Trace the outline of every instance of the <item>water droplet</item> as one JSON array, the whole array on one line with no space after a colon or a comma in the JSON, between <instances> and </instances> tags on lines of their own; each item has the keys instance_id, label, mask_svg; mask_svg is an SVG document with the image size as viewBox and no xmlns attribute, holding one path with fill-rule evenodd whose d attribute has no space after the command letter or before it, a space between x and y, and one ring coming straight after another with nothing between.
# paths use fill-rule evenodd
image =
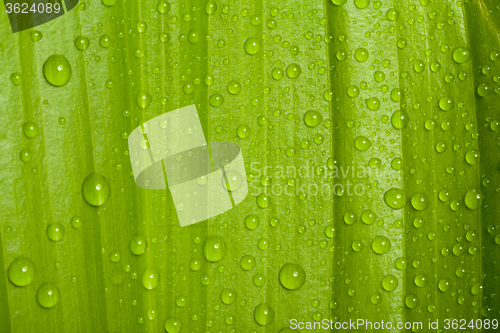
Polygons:
<instances>
[{"instance_id":1,"label":"water droplet","mask_svg":"<svg viewBox=\"0 0 500 333\"><path fill-rule=\"evenodd\" d=\"M265 326L270 324L274 319L275 315L274 311L270 305L266 303L261 303L255 308L254 313L254 318L258 325Z\"/></svg>"},{"instance_id":2,"label":"water droplet","mask_svg":"<svg viewBox=\"0 0 500 333\"><path fill-rule=\"evenodd\" d=\"M16 257L11 263L8 268L8 276L10 281L15 285L21 287L29 285L31 283L35 276L36 271L33 263L30 259L23 257Z\"/></svg>"},{"instance_id":3,"label":"water droplet","mask_svg":"<svg viewBox=\"0 0 500 333\"><path fill-rule=\"evenodd\" d=\"M154 269L150 268L146 268L148 269L145 269L142 275L142 284L146 289L151 290L155 289L160 281L158 272Z\"/></svg>"},{"instance_id":4,"label":"water droplet","mask_svg":"<svg viewBox=\"0 0 500 333\"><path fill-rule=\"evenodd\" d=\"M394 128L397 129L403 129L408 125L409 121L409 115L403 110L398 110L393 113L393 114L391 118L391 122Z\"/></svg>"},{"instance_id":5,"label":"water droplet","mask_svg":"<svg viewBox=\"0 0 500 333\"><path fill-rule=\"evenodd\" d=\"M490 86L486 83L483 83L478 86L477 91L479 95L479 96L484 97L488 96L491 92L492 90Z\"/></svg>"},{"instance_id":6,"label":"water droplet","mask_svg":"<svg viewBox=\"0 0 500 333\"><path fill-rule=\"evenodd\" d=\"M479 209L481 200L481 195L478 189L476 188L472 188L468 190L467 189L464 200L466 207L470 209L471 210L475 210Z\"/></svg>"},{"instance_id":7,"label":"water droplet","mask_svg":"<svg viewBox=\"0 0 500 333\"><path fill-rule=\"evenodd\" d=\"M366 104L366 105L370 110L374 111L379 109L380 107L380 100L376 97L372 97L365 100Z\"/></svg>"},{"instance_id":8,"label":"water droplet","mask_svg":"<svg viewBox=\"0 0 500 333\"><path fill-rule=\"evenodd\" d=\"M307 111L304 115L304 122L307 126L311 127L315 127L319 125L322 121L323 119L321 114L317 111L314 111L310 110L312 111Z\"/></svg>"},{"instance_id":9,"label":"water droplet","mask_svg":"<svg viewBox=\"0 0 500 333\"><path fill-rule=\"evenodd\" d=\"M391 246L391 242L390 241L387 237L383 236L376 236L373 241L372 244L372 248L375 253L380 254L384 254L386 253L390 250Z\"/></svg>"},{"instance_id":10,"label":"water droplet","mask_svg":"<svg viewBox=\"0 0 500 333\"><path fill-rule=\"evenodd\" d=\"M258 216L254 214L249 214L251 215L246 216L244 221L247 228L251 230L253 230L257 228L260 224L260 220Z\"/></svg>"},{"instance_id":11,"label":"water droplet","mask_svg":"<svg viewBox=\"0 0 500 333\"><path fill-rule=\"evenodd\" d=\"M236 95L240 93L241 89L241 85L238 81L234 80L232 80L228 83L228 87L227 88L229 93Z\"/></svg>"},{"instance_id":12,"label":"water droplet","mask_svg":"<svg viewBox=\"0 0 500 333\"><path fill-rule=\"evenodd\" d=\"M27 121L29 122L24 123L23 127L23 131L26 137L31 138L35 137L39 132L39 128L37 124L31 121Z\"/></svg>"},{"instance_id":13,"label":"water droplet","mask_svg":"<svg viewBox=\"0 0 500 333\"><path fill-rule=\"evenodd\" d=\"M467 62L470 58L470 51L466 48L462 47L458 47L460 48L455 49L453 53L453 57L454 61L460 64Z\"/></svg>"},{"instance_id":14,"label":"water droplet","mask_svg":"<svg viewBox=\"0 0 500 333\"><path fill-rule=\"evenodd\" d=\"M347 94L352 98L358 97L360 90L357 86L353 85L352 85L347 88Z\"/></svg>"},{"instance_id":15,"label":"water droplet","mask_svg":"<svg viewBox=\"0 0 500 333\"><path fill-rule=\"evenodd\" d=\"M65 233L65 229L63 225L59 223L53 223L48 225L46 230L48 238L51 240L55 242L60 241L63 237Z\"/></svg>"},{"instance_id":16,"label":"water droplet","mask_svg":"<svg viewBox=\"0 0 500 333\"><path fill-rule=\"evenodd\" d=\"M83 36L77 36L74 41L74 44L77 49L81 51L83 51L87 49L89 47L90 43L89 39L87 37Z\"/></svg>"},{"instance_id":17,"label":"water droplet","mask_svg":"<svg viewBox=\"0 0 500 333\"><path fill-rule=\"evenodd\" d=\"M205 11L208 15L212 15L216 12L217 8L217 5L214 0L210 0L206 2L205 7Z\"/></svg>"},{"instance_id":18,"label":"water droplet","mask_svg":"<svg viewBox=\"0 0 500 333\"><path fill-rule=\"evenodd\" d=\"M85 179L82 186L82 190L83 196L88 203L93 206L100 206L104 204L108 199L110 195L111 190L110 185L108 181L104 176L97 173L92 173Z\"/></svg>"},{"instance_id":19,"label":"water droplet","mask_svg":"<svg viewBox=\"0 0 500 333\"><path fill-rule=\"evenodd\" d=\"M22 82L22 77L20 73L14 72L16 73L12 73L10 77L12 83L17 86L18 84L19 86Z\"/></svg>"},{"instance_id":20,"label":"water droplet","mask_svg":"<svg viewBox=\"0 0 500 333\"><path fill-rule=\"evenodd\" d=\"M238 127L236 133L239 138L243 139L247 138L250 134L250 127L247 125L241 125L239 126Z\"/></svg>"},{"instance_id":21,"label":"water droplet","mask_svg":"<svg viewBox=\"0 0 500 333\"><path fill-rule=\"evenodd\" d=\"M179 319L171 317L167 319L165 325L165 329L167 333L179 333L182 327L181 322Z\"/></svg>"},{"instance_id":22,"label":"water droplet","mask_svg":"<svg viewBox=\"0 0 500 333\"><path fill-rule=\"evenodd\" d=\"M257 204L260 208L264 208L263 209L268 207L270 202L270 198L266 195L263 193L262 193L258 195L256 199Z\"/></svg>"},{"instance_id":23,"label":"water droplet","mask_svg":"<svg viewBox=\"0 0 500 333\"><path fill-rule=\"evenodd\" d=\"M389 8L386 13L386 17L391 21L396 21L399 15L399 12L395 9L393 8Z\"/></svg>"},{"instance_id":24,"label":"water droplet","mask_svg":"<svg viewBox=\"0 0 500 333\"><path fill-rule=\"evenodd\" d=\"M355 52L354 57L355 55L355 59L359 62L365 62L369 57L369 52L364 48L358 48Z\"/></svg>"},{"instance_id":25,"label":"water droplet","mask_svg":"<svg viewBox=\"0 0 500 333\"><path fill-rule=\"evenodd\" d=\"M479 155L477 151L475 150L471 150L466 153L465 158L468 164L473 165L477 165L479 159Z\"/></svg>"},{"instance_id":26,"label":"water droplet","mask_svg":"<svg viewBox=\"0 0 500 333\"><path fill-rule=\"evenodd\" d=\"M38 30L34 30L30 33L30 37L34 42L39 41L43 38L43 34L39 31Z\"/></svg>"},{"instance_id":27,"label":"water droplet","mask_svg":"<svg viewBox=\"0 0 500 333\"><path fill-rule=\"evenodd\" d=\"M256 265L256 261L254 257L250 255L246 255L242 257L240 261L240 265L242 268L243 269L247 271L252 270Z\"/></svg>"},{"instance_id":28,"label":"water droplet","mask_svg":"<svg viewBox=\"0 0 500 333\"><path fill-rule=\"evenodd\" d=\"M81 218L77 217L73 217L71 221L71 224L73 228L77 229L81 227L82 223Z\"/></svg>"},{"instance_id":29,"label":"water droplet","mask_svg":"<svg viewBox=\"0 0 500 333\"><path fill-rule=\"evenodd\" d=\"M441 279L438 283L438 287L440 291L445 292L449 291L451 288L451 284L450 280L446 279Z\"/></svg>"},{"instance_id":30,"label":"water droplet","mask_svg":"<svg viewBox=\"0 0 500 333\"><path fill-rule=\"evenodd\" d=\"M288 65L286 69L286 73L287 75L290 79L294 79L298 77L301 73L301 69L300 65L296 63L291 63L293 64Z\"/></svg>"},{"instance_id":31,"label":"water droplet","mask_svg":"<svg viewBox=\"0 0 500 333\"><path fill-rule=\"evenodd\" d=\"M111 253L109 258L111 262L115 263L119 262L120 258L120 254L117 252L115 251Z\"/></svg>"},{"instance_id":32,"label":"water droplet","mask_svg":"<svg viewBox=\"0 0 500 333\"><path fill-rule=\"evenodd\" d=\"M283 287L290 290L295 290L301 288L305 284L306 278L306 274L303 268L297 264L287 263L281 269L279 273L279 279Z\"/></svg>"},{"instance_id":33,"label":"water droplet","mask_svg":"<svg viewBox=\"0 0 500 333\"><path fill-rule=\"evenodd\" d=\"M203 252L204 256L207 260L211 262L215 262L219 261L223 258L226 253L227 249L226 244L223 239L219 236L210 236L206 238L206 239L203 245Z\"/></svg>"},{"instance_id":34,"label":"water droplet","mask_svg":"<svg viewBox=\"0 0 500 333\"><path fill-rule=\"evenodd\" d=\"M419 300L417 296L418 295L413 294L409 294L405 299L405 303L408 308L412 309L416 308L419 304Z\"/></svg>"},{"instance_id":35,"label":"water droplet","mask_svg":"<svg viewBox=\"0 0 500 333\"><path fill-rule=\"evenodd\" d=\"M40 305L45 308L49 308L53 307L58 303L60 294L58 287L54 283L50 282L45 282L40 285L37 291L37 300Z\"/></svg>"},{"instance_id":36,"label":"water droplet","mask_svg":"<svg viewBox=\"0 0 500 333\"><path fill-rule=\"evenodd\" d=\"M355 0L354 2L356 7L360 9L364 9L367 8L370 2L370 0Z\"/></svg>"},{"instance_id":37,"label":"water droplet","mask_svg":"<svg viewBox=\"0 0 500 333\"><path fill-rule=\"evenodd\" d=\"M110 46L111 42L111 40L109 36L107 35L102 35L99 40L99 43L101 47L106 48Z\"/></svg>"},{"instance_id":38,"label":"water droplet","mask_svg":"<svg viewBox=\"0 0 500 333\"><path fill-rule=\"evenodd\" d=\"M138 92L136 99L137 104L140 108L145 109L150 105L152 101L152 97L148 92L144 91L139 91L141 92Z\"/></svg>"},{"instance_id":39,"label":"water droplet","mask_svg":"<svg viewBox=\"0 0 500 333\"><path fill-rule=\"evenodd\" d=\"M26 163L30 161L32 156L31 157L31 152L26 149L24 149L20 151L20 158L22 162Z\"/></svg>"},{"instance_id":40,"label":"water droplet","mask_svg":"<svg viewBox=\"0 0 500 333\"><path fill-rule=\"evenodd\" d=\"M414 208L419 211L426 210L429 205L429 201L427 197L424 193L415 193L411 198L411 203L413 207Z\"/></svg>"},{"instance_id":41,"label":"water droplet","mask_svg":"<svg viewBox=\"0 0 500 333\"><path fill-rule=\"evenodd\" d=\"M346 3L348 1L346 0L332 0L332 3L338 6L340 6Z\"/></svg>"},{"instance_id":42,"label":"water droplet","mask_svg":"<svg viewBox=\"0 0 500 333\"><path fill-rule=\"evenodd\" d=\"M71 72L71 67L68 61L64 55L55 54L48 57L43 66L43 70L44 76L47 82L57 87L65 85L70 80L72 71Z\"/></svg>"},{"instance_id":43,"label":"water droplet","mask_svg":"<svg viewBox=\"0 0 500 333\"><path fill-rule=\"evenodd\" d=\"M444 111L448 111L454 108L455 104L454 100L450 97L444 97L440 99L439 104L440 109Z\"/></svg>"},{"instance_id":44,"label":"water droplet","mask_svg":"<svg viewBox=\"0 0 500 333\"><path fill-rule=\"evenodd\" d=\"M214 107L218 107L223 104L224 100L224 98L222 94L218 93L213 93L210 97L209 99L210 105Z\"/></svg>"},{"instance_id":45,"label":"water droplet","mask_svg":"<svg viewBox=\"0 0 500 333\"><path fill-rule=\"evenodd\" d=\"M115 4L117 0L102 0L103 5L108 6L106 7L110 7L114 5L115 5Z\"/></svg>"},{"instance_id":46,"label":"water droplet","mask_svg":"<svg viewBox=\"0 0 500 333\"><path fill-rule=\"evenodd\" d=\"M224 304L228 305L233 303L236 299L236 294L234 290L230 289L223 289L220 294L221 300Z\"/></svg>"},{"instance_id":47,"label":"water droplet","mask_svg":"<svg viewBox=\"0 0 500 333\"><path fill-rule=\"evenodd\" d=\"M356 138L354 144L355 142L355 147L360 151L364 151L368 150L371 146L371 142L367 137L363 136L360 136Z\"/></svg>"},{"instance_id":48,"label":"water droplet","mask_svg":"<svg viewBox=\"0 0 500 333\"><path fill-rule=\"evenodd\" d=\"M382 285L383 289L390 292L395 290L398 286L398 282L397 278L393 275L386 275L382 280Z\"/></svg>"},{"instance_id":49,"label":"water droplet","mask_svg":"<svg viewBox=\"0 0 500 333\"><path fill-rule=\"evenodd\" d=\"M136 234L131 237L131 239L129 245L130 251L135 255L140 255L144 253L146 249L147 245L147 241L145 237L141 235Z\"/></svg>"},{"instance_id":50,"label":"water droplet","mask_svg":"<svg viewBox=\"0 0 500 333\"><path fill-rule=\"evenodd\" d=\"M250 55L255 55L260 49L260 43L258 39L253 37L246 39L244 46L246 52Z\"/></svg>"},{"instance_id":51,"label":"water droplet","mask_svg":"<svg viewBox=\"0 0 500 333\"><path fill-rule=\"evenodd\" d=\"M414 282L416 286L421 287L425 287L428 283L429 281L424 275L420 274L414 278Z\"/></svg>"}]
</instances>

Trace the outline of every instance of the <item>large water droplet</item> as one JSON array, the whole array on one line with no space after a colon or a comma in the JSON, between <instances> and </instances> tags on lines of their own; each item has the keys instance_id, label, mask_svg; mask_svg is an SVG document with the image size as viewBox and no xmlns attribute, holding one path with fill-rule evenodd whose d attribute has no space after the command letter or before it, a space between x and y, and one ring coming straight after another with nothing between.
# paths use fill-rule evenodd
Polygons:
<instances>
[{"instance_id":1,"label":"large water droplet","mask_svg":"<svg viewBox=\"0 0 500 333\"><path fill-rule=\"evenodd\" d=\"M182 327L181 322L179 319L171 317L167 319L165 325L165 329L167 333L179 333Z\"/></svg>"},{"instance_id":2,"label":"large water droplet","mask_svg":"<svg viewBox=\"0 0 500 333\"><path fill-rule=\"evenodd\" d=\"M426 209L428 207L429 203L429 201L427 197L424 193L416 193L412 196L411 201L411 203L413 207L417 210L421 211Z\"/></svg>"},{"instance_id":3,"label":"large water droplet","mask_svg":"<svg viewBox=\"0 0 500 333\"><path fill-rule=\"evenodd\" d=\"M310 110L312 111L307 111L304 115L304 122L307 126L311 127L315 127L319 125L322 121L322 116L318 111Z\"/></svg>"},{"instance_id":4,"label":"large water droplet","mask_svg":"<svg viewBox=\"0 0 500 333\"><path fill-rule=\"evenodd\" d=\"M82 187L82 192L85 199L90 205L96 206L100 206L104 204L108 200L111 191L109 182L105 177L97 173L91 173L84 181Z\"/></svg>"},{"instance_id":5,"label":"large water droplet","mask_svg":"<svg viewBox=\"0 0 500 333\"><path fill-rule=\"evenodd\" d=\"M35 137L39 132L39 128L37 124L31 121L27 121L23 126L23 131L26 136L26 137L31 138Z\"/></svg>"},{"instance_id":6,"label":"large water droplet","mask_svg":"<svg viewBox=\"0 0 500 333\"><path fill-rule=\"evenodd\" d=\"M145 237L137 234L136 234L131 237L131 239L129 245L130 251L135 255L140 255L144 253L146 249L147 245L147 241Z\"/></svg>"},{"instance_id":7,"label":"large water droplet","mask_svg":"<svg viewBox=\"0 0 500 333\"><path fill-rule=\"evenodd\" d=\"M249 55L253 55L257 53L260 49L260 43L258 39L253 37L246 39L244 46L245 50Z\"/></svg>"},{"instance_id":8,"label":"large water droplet","mask_svg":"<svg viewBox=\"0 0 500 333\"><path fill-rule=\"evenodd\" d=\"M411 309L416 308L419 304L419 300L417 296L418 295L412 294L408 294L410 295L406 296L405 301L406 306Z\"/></svg>"},{"instance_id":9,"label":"large water droplet","mask_svg":"<svg viewBox=\"0 0 500 333\"><path fill-rule=\"evenodd\" d=\"M54 283L50 282L44 282L39 286L36 296L37 296L37 300L40 305L45 308L49 308L54 307L58 303L60 294L58 287Z\"/></svg>"},{"instance_id":10,"label":"large water droplet","mask_svg":"<svg viewBox=\"0 0 500 333\"><path fill-rule=\"evenodd\" d=\"M155 269L151 268L147 268L143 273L142 278L142 283L145 289L152 290L156 288L159 282L159 275L157 271Z\"/></svg>"},{"instance_id":11,"label":"large water droplet","mask_svg":"<svg viewBox=\"0 0 500 333\"><path fill-rule=\"evenodd\" d=\"M393 275L386 275L382 280L382 286L384 289L385 290L390 292L395 290L398 286L398 282L397 278Z\"/></svg>"},{"instance_id":12,"label":"large water droplet","mask_svg":"<svg viewBox=\"0 0 500 333\"><path fill-rule=\"evenodd\" d=\"M409 121L409 117L408 113L403 110L398 110L393 113L393 114L391 118L391 122L394 128L399 129L403 129L408 125Z\"/></svg>"},{"instance_id":13,"label":"large water droplet","mask_svg":"<svg viewBox=\"0 0 500 333\"><path fill-rule=\"evenodd\" d=\"M148 92L144 91L140 91L137 95L136 101L138 106L143 109L147 108L151 103L152 101L152 97Z\"/></svg>"},{"instance_id":14,"label":"large water droplet","mask_svg":"<svg viewBox=\"0 0 500 333\"><path fill-rule=\"evenodd\" d=\"M46 79L49 83L55 86L62 86L66 84L70 80L72 71L71 72L71 67L68 61L64 55L55 54L48 57L43 66L43 72Z\"/></svg>"},{"instance_id":15,"label":"large water droplet","mask_svg":"<svg viewBox=\"0 0 500 333\"><path fill-rule=\"evenodd\" d=\"M90 43L89 39L87 37L83 36L77 36L74 41L75 46L78 50L83 51L87 49L89 47Z\"/></svg>"},{"instance_id":16,"label":"large water droplet","mask_svg":"<svg viewBox=\"0 0 500 333\"><path fill-rule=\"evenodd\" d=\"M286 69L286 73L287 75L290 79L294 79L298 77L301 73L301 69L300 65L296 63L291 63L293 64L288 65Z\"/></svg>"},{"instance_id":17,"label":"large water droplet","mask_svg":"<svg viewBox=\"0 0 500 333\"><path fill-rule=\"evenodd\" d=\"M470 51L466 48L462 47L458 47L460 48L455 49L453 53L453 58L457 63L461 64L467 62L470 58Z\"/></svg>"},{"instance_id":18,"label":"large water droplet","mask_svg":"<svg viewBox=\"0 0 500 333\"><path fill-rule=\"evenodd\" d=\"M210 236L206 238L206 239L203 245L203 253L206 259L211 262L215 262L219 261L223 258L226 253L227 249L226 245L222 237L218 236Z\"/></svg>"},{"instance_id":19,"label":"large water droplet","mask_svg":"<svg viewBox=\"0 0 500 333\"><path fill-rule=\"evenodd\" d=\"M254 313L254 318L258 325L265 326L270 324L274 319L275 315L274 311L270 305L266 303L261 303L255 308Z\"/></svg>"},{"instance_id":20,"label":"large water droplet","mask_svg":"<svg viewBox=\"0 0 500 333\"><path fill-rule=\"evenodd\" d=\"M375 253L380 254L384 254L386 253L390 250L391 246L391 242L390 241L387 237L383 236L376 236L373 241L372 244L372 248Z\"/></svg>"},{"instance_id":21,"label":"large water droplet","mask_svg":"<svg viewBox=\"0 0 500 333\"><path fill-rule=\"evenodd\" d=\"M236 293L234 290L230 289L223 289L220 294L221 300L224 304L228 305L233 303L236 299Z\"/></svg>"},{"instance_id":22,"label":"large water droplet","mask_svg":"<svg viewBox=\"0 0 500 333\"><path fill-rule=\"evenodd\" d=\"M13 260L9 266L8 271L8 276L10 281L15 285L21 287L26 286L31 283L35 276L35 271L36 273L35 267L33 263L30 259L23 257L18 257Z\"/></svg>"},{"instance_id":23,"label":"large water droplet","mask_svg":"<svg viewBox=\"0 0 500 333\"><path fill-rule=\"evenodd\" d=\"M404 207L406 203L406 197L404 191L400 189L396 188L392 188L385 192L384 196L384 200L386 204L390 207L394 209L400 209Z\"/></svg>"},{"instance_id":24,"label":"large water droplet","mask_svg":"<svg viewBox=\"0 0 500 333\"><path fill-rule=\"evenodd\" d=\"M50 240L55 241L53 242L59 241L62 239L65 233L65 229L63 225L59 223L52 223L47 226L47 236L48 236Z\"/></svg>"},{"instance_id":25,"label":"large water droplet","mask_svg":"<svg viewBox=\"0 0 500 333\"><path fill-rule=\"evenodd\" d=\"M478 189L476 188L472 188L468 190L467 189L464 200L466 207L470 209L471 210L476 210L480 207L481 195Z\"/></svg>"},{"instance_id":26,"label":"large water droplet","mask_svg":"<svg viewBox=\"0 0 500 333\"><path fill-rule=\"evenodd\" d=\"M287 289L291 290L295 290L301 288L304 284L306 280L306 274L303 268L297 264L287 263L281 269L279 273L279 279L282 285Z\"/></svg>"}]
</instances>

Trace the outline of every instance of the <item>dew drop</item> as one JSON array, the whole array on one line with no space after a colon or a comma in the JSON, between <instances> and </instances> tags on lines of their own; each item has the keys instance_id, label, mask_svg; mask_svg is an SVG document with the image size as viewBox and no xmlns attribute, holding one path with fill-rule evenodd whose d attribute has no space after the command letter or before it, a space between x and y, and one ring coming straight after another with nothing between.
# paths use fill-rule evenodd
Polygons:
<instances>
[{"instance_id":1,"label":"dew drop","mask_svg":"<svg viewBox=\"0 0 500 333\"><path fill-rule=\"evenodd\" d=\"M158 285L159 281L159 276L158 272L154 269L150 268L146 268L148 269L145 269L142 275L142 284L146 289L151 290L155 289Z\"/></svg>"},{"instance_id":2,"label":"dew drop","mask_svg":"<svg viewBox=\"0 0 500 333\"><path fill-rule=\"evenodd\" d=\"M135 255L140 255L144 253L146 249L147 245L147 241L145 237L141 235L136 234L132 236L130 241L129 244L130 251Z\"/></svg>"},{"instance_id":3,"label":"dew drop","mask_svg":"<svg viewBox=\"0 0 500 333\"><path fill-rule=\"evenodd\" d=\"M275 315L274 311L270 305L266 303L261 303L255 308L254 313L254 318L258 325L265 326L271 324L274 319Z\"/></svg>"},{"instance_id":4,"label":"dew drop","mask_svg":"<svg viewBox=\"0 0 500 333\"><path fill-rule=\"evenodd\" d=\"M311 127L315 127L319 125L322 121L323 119L321 114L317 111L307 111L304 115L304 122L307 126Z\"/></svg>"},{"instance_id":5,"label":"dew drop","mask_svg":"<svg viewBox=\"0 0 500 333\"><path fill-rule=\"evenodd\" d=\"M301 69L300 65L296 63L291 63L293 64L288 65L286 69L286 73L287 75L290 79L294 79L298 77L301 73Z\"/></svg>"},{"instance_id":6,"label":"dew drop","mask_svg":"<svg viewBox=\"0 0 500 333\"><path fill-rule=\"evenodd\" d=\"M83 196L88 203L93 206L100 206L104 204L108 199L110 195L111 190L110 185L107 179L103 175L96 173L92 173L85 179L82 186L82 190Z\"/></svg>"},{"instance_id":7,"label":"dew drop","mask_svg":"<svg viewBox=\"0 0 500 333\"><path fill-rule=\"evenodd\" d=\"M37 300L40 305L45 308L52 308L58 303L60 294L58 287L54 283L50 282L45 282L40 285L37 291Z\"/></svg>"},{"instance_id":8,"label":"dew drop","mask_svg":"<svg viewBox=\"0 0 500 333\"><path fill-rule=\"evenodd\" d=\"M63 225L59 223L53 223L48 225L46 230L48 238L52 241L56 242L61 240L64 236L65 232L65 229Z\"/></svg>"},{"instance_id":9,"label":"dew drop","mask_svg":"<svg viewBox=\"0 0 500 333\"><path fill-rule=\"evenodd\" d=\"M165 329L167 333L179 333L181 329L182 325L180 320L176 318L171 317L167 319L165 325Z\"/></svg>"},{"instance_id":10,"label":"dew drop","mask_svg":"<svg viewBox=\"0 0 500 333\"><path fill-rule=\"evenodd\" d=\"M388 252L389 251L391 247L391 243L389 239L387 237L383 236L376 236L372 242L372 248L375 253L380 254L384 254Z\"/></svg>"},{"instance_id":11,"label":"dew drop","mask_svg":"<svg viewBox=\"0 0 500 333\"><path fill-rule=\"evenodd\" d=\"M253 37L246 39L244 46L245 51L250 55L254 55L258 53L260 49L260 43L258 39Z\"/></svg>"},{"instance_id":12,"label":"dew drop","mask_svg":"<svg viewBox=\"0 0 500 333\"><path fill-rule=\"evenodd\" d=\"M36 271L33 262L29 259L25 257L16 257L11 263L8 268L8 277L11 282L15 285L21 287L29 285L31 283L35 276Z\"/></svg>"},{"instance_id":13,"label":"dew drop","mask_svg":"<svg viewBox=\"0 0 500 333\"><path fill-rule=\"evenodd\" d=\"M279 278L280 282L284 288L291 290L295 290L301 288L305 284L306 278L306 274L303 268L297 264L287 263L281 269L279 274Z\"/></svg>"},{"instance_id":14,"label":"dew drop","mask_svg":"<svg viewBox=\"0 0 500 333\"><path fill-rule=\"evenodd\" d=\"M89 39L87 37L83 36L77 36L74 41L74 44L77 49L81 51L83 51L87 49L89 47L90 43Z\"/></svg>"},{"instance_id":15,"label":"dew drop","mask_svg":"<svg viewBox=\"0 0 500 333\"><path fill-rule=\"evenodd\" d=\"M67 84L71 77L72 70L70 65L68 61L64 55L56 54L48 57L43 66L43 70L44 76L48 83L54 86L58 87Z\"/></svg>"},{"instance_id":16,"label":"dew drop","mask_svg":"<svg viewBox=\"0 0 500 333\"><path fill-rule=\"evenodd\" d=\"M30 138L34 138L39 132L39 128L37 124L31 121L27 121L29 122L24 123L23 127L23 131L26 137Z\"/></svg>"},{"instance_id":17,"label":"dew drop","mask_svg":"<svg viewBox=\"0 0 500 333\"><path fill-rule=\"evenodd\" d=\"M203 245L203 252L204 256L208 261L213 262L218 262L223 258L226 253L227 249L226 244L223 239L219 236L210 236L206 238L206 239Z\"/></svg>"}]
</instances>

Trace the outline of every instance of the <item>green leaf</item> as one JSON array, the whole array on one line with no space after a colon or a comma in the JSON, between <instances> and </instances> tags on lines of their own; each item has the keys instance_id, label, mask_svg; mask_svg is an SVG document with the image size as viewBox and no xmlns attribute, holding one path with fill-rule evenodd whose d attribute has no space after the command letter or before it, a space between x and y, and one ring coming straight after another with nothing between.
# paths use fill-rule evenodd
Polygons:
<instances>
[{"instance_id":1,"label":"green leaf","mask_svg":"<svg viewBox=\"0 0 500 333\"><path fill-rule=\"evenodd\" d=\"M286 332L292 321L307 323L299 331L318 331L320 323L364 320L373 323L423 322L420 331L427 331L429 320L445 328L445 319L498 319L498 281L499 151L498 136L500 11L494 0L462 1L377 1L255 2L177 1L142 2L105 0L81 3L61 17L29 30L13 33L7 15L0 16L2 85L0 148L0 327L6 332L180 332L231 331ZM232 210L202 222L181 228L170 190L143 189L134 182L127 138L133 130L161 114L195 104L207 142L236 142L243 154L250 194ZM466 327L470 331L490 331L485 327Z\"/></svg>"}]
</instances>

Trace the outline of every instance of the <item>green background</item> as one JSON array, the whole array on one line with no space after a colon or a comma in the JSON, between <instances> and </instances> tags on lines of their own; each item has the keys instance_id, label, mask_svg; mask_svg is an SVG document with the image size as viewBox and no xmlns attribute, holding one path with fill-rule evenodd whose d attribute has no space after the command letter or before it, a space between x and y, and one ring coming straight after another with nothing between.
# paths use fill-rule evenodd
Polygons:
<instances>
[{"instance_id":1,"label":"green background","mask_svg":"<svg viewBox=\"0 0 500 333\"><path fill-rule=\"evenodd\" d=\"M499 116L500 96L500 8L494 0L442 1L365 0L301 1L171 1L168 12L161 14L156 1L83 1L69 13L36 28L44 37L37 41L33 29L13 34L6 14L0 16L0 102L0 327L2 332L163 332L168 318L177 318L183 332L279 332L293 318L302 321L365 319L372 321L421 321L451 319L500 318L498 283L500 156ZM247 199L235 208L208 221L181 228L169 192L136 187L127 150L127 135L144 121L191 103L197 106L207 141L234 142L242 148L251 189ZM92 173L102 174L110 183L111 196L102 206L90 206L82 195L82 183ZM56 88L44 78L43 65L51 54L65 55L73 71L67 84ZM37 271L31 284L19 288L9 281L7 269L16 257L30 258ZM287 263L299 264L307 276L304 286L290 291L281 285L279 271ZM208 236L220 236L228 247L222 261L207 262L202 246ZM58 303L49 310L40 306L35 295L43 282L53 282L61 293ZM363 184L363 196L339 190L314 193L314 186L342 184ZM403 209L390 209L383 196L391 188L401 189L407 197ZM263 302L271 306L276 316L267 326L257 324L253 309ZM161 280L154 290L145 289L141 279L146 268L156 270ZM147 251L136 257L129 248L134 234L147 238ZM64 237L56 242L48 238L47 227L55 222L64 225ZM372 243L377 236L386 236L392 247L387 253L377 254ZM307 111L317 111L323 120L319 126L309 127L303 117ZM23 133L23 124L30 120L38 125L40 133L31 139ZM221 301L221 291L228 288L237 293L232 305ZM242 269L240 259L251 254L257 264L249 271ZM142 109L136 99L144 91L152 97L152 104ZM250 55L244 47L249 38L255 38L260 48ZM306 176L287 172L286 167L310 166ZM248 229L244 219L253 213L260 222L256 229ZM458 61L456 48L465 48L470 60ZM258 193L266 191L267 208L259 207ZM381 282L385 277L398 285L388 292ZM302 68L298 78L291 74L292 63ZM369 177L350 172L371 167ZM446 112L438 104L448 100L454 107ZM32 158L25 164L19 156L26 149ZM480 198L467 202L466 193L480 193ZM223 103L217 106L214 93L223 95ZM242 91L230 93L236 79ZM249 127L250 136L241 135L243 124ZM82 221L81 228L72 227L74 217ZM202 265L197 271L189 267L193 260ZM261 287L254 282L255 276L266 281ZM117 252L120 256L118 263L110 260ZM411 201L423 197L423 205Z\"/></svg>"}]
</instances>

